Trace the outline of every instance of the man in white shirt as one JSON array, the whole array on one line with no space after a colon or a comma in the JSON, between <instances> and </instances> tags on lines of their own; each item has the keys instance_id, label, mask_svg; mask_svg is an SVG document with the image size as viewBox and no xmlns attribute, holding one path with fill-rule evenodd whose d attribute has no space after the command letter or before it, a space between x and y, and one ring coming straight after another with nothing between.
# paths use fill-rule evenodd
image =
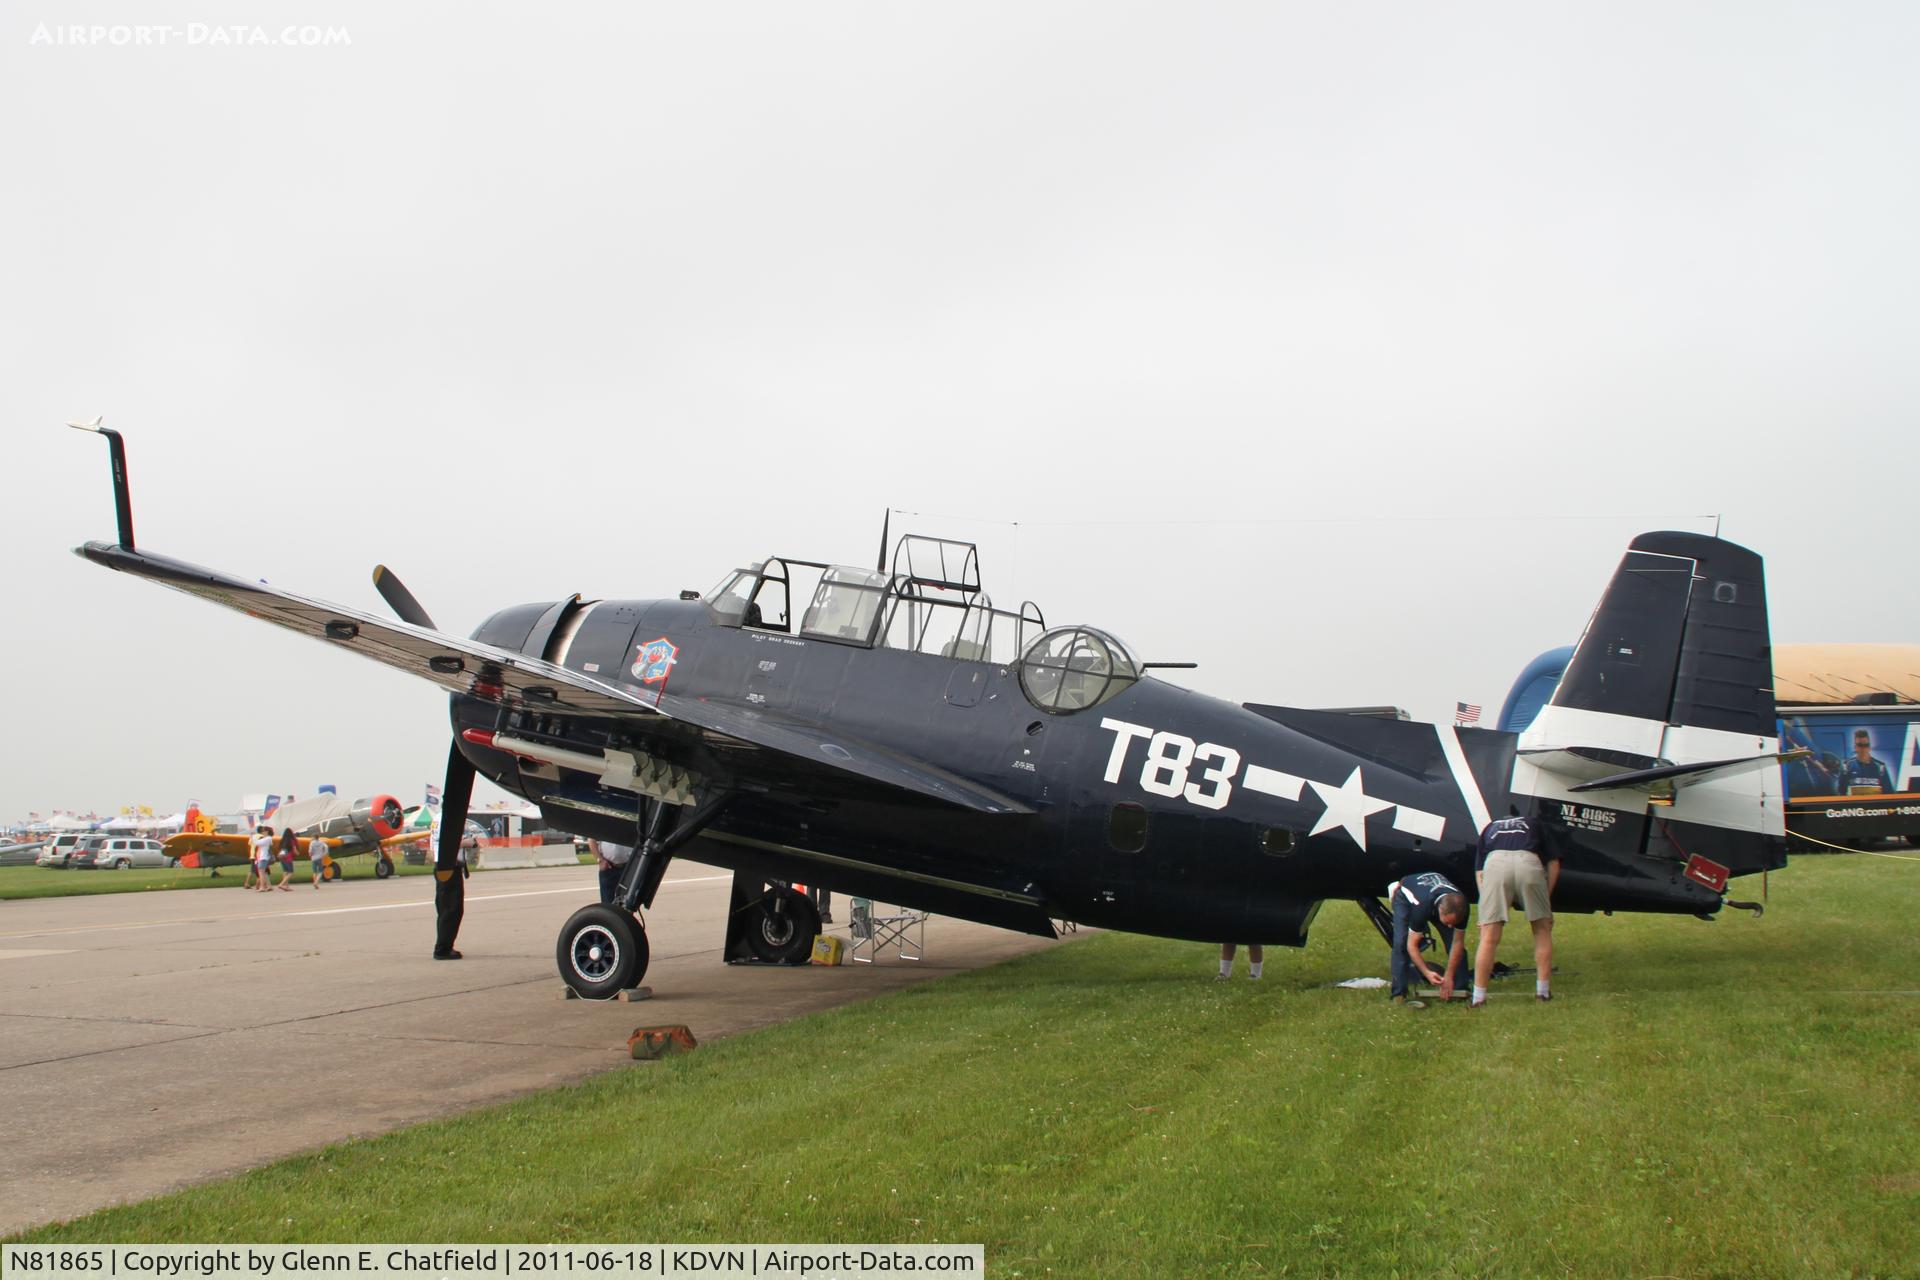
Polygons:
<instances>
[{"instance_id":1,"label":"man in white shirt","mask_svg":"<svg viewBox=\"0 0 1920 1280\"><path fill-rule=\"evenodd\" d=\"M253 869L257 882L257 890L264 892L271 892L271 877L272 849L274 832L271 826L260 826L249 842Z\"/></svg>"},{"instance_id":2,"label":"man in white shirt","mask_svg":"<svg viewBox=\"0 0 1920 1280\"><path fill-rule=\"evenodd\" d=\"M600 902L611 903L616 899L620 879L634 852L634 846L608 841L593 841L592 845L597 857Z\"/></svg>"},{"instance_id":3,"label":"man in white shirt","mask_svg":"<svg viewBox=\"0 0 1920 1280\"><path fill-rule=\"evenodd\" d=\"M323 837L316 835L309 840L308 852L313 886L318 890L324 877L324 866L329 846L328 841Z\"/></svg>"}]
</instances>

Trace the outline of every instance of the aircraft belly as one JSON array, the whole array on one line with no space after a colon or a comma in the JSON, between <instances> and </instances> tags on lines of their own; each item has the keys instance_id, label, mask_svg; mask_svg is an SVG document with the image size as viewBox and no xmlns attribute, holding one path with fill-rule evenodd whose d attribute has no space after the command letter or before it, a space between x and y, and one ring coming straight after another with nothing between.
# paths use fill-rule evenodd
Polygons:
<instances>
[{"instance_id":1,"label":"aircraft belly","mask_svg":"<svg viewBox=\"0 0 1920 1280\"><path fill-rule=\"evenodd\" d=\"M1049 908L1040 898L1014 890L977 886L955 878L882 865L817 848L770 841L713 830L689 842L680 856L712 866L829 889L833 892L1038 935L1054 936Z\"/></svg>"}]
</instances>

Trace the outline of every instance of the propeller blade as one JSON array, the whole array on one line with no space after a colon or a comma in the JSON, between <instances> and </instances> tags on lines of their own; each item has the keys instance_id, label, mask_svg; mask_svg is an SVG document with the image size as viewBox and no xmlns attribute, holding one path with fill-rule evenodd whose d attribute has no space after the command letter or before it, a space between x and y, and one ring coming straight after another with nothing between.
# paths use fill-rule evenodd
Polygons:
<instances>
[{"instance_id":1,"label":"propeller blade","mask_svg":"<svg viewBox=\"0 0 1920 1280\"><path fill-rule=\"evenodd\" d=\"M393 611L402 621L431 630L438 630L422 606L395 574L384 565L377 565L373 572L373 581L376 588Z\"/></svg>"},{"instance_id":2,"label":"propeller blade","mask_svg":"<svg viewBox=\"0 0 1920 1280\"><path fill-rule=\"evenodd\" d=\"M453 870L457 868L459 850L468 814L476 771L459 749L456 742L450 748L442 795L441 824L435 860L436 870Z\"/></svg>"}]
</instances>

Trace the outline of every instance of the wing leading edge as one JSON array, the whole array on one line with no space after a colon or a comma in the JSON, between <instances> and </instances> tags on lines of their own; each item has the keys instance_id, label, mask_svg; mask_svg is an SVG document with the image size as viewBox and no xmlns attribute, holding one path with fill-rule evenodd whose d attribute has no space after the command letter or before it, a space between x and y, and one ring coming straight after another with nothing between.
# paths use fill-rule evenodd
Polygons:
<instances>
[{"instance_id":1,"label":"wing leading edge","mask_svg":"<svg viewBox=\"0 0 1920 1280\"><path fill-rule=\"evenodd\" d=\"M618 720L631 731L678 722L731 741L986 814L1031 813L1029 806L931 765L802 721L776 721L746 709L621 686L476 641L249 582L179 560L108 543L88 542L75 553L104 567L152 580L426 679L447 692L510 706Z\"/></svg>"}]
</instances>

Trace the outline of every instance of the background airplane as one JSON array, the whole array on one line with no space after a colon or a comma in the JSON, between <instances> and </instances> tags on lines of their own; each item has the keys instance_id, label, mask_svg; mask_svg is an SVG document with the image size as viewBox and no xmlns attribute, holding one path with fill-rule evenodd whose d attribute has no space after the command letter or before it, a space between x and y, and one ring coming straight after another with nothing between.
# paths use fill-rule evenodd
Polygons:
<instances>
[{"instance_id":1,"label":"background airplane","mask_svg":"<svg viewBox=\"0 0 1920 1280\"><path fill-rule=\"evenodd\" d=\"M290 828L295 832L303 858L313 836L325 837L330 843L326 873L328 879L338 879L337 859L369 853L377 853L375 876L384 879L394 874L392 852L409 844L427 842L432 832L408 826L408 813L391 794L351 800L332 794L321 794L280 805L260 819L260 825L272 827L276 834ZM249 865L251 833L188 830L169 838L163 848L184 867L214 868ZM211 826L210 818L196 825Z\"/></svg>"}]
</instances>

